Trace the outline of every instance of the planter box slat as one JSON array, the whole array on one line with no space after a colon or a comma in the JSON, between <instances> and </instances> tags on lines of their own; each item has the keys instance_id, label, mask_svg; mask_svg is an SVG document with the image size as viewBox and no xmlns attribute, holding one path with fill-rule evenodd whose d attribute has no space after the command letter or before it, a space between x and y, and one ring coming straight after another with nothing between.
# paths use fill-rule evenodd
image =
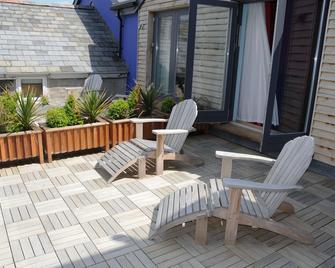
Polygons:
<instances>
[{"instance_id":1,"label":"planter box slat","mask_svg":"<svg viewBox=\"0 0 335 268\"><path fill-rule=\"evenodd\" d=\"M74 126L59 128L51 128L43 127L44 131L43 133L44 141L45 148L48 156L48 161L51 162L52 160L52 155L62 153L75 152L90 149L96 149L101 147L106 150L110 149L108 141L109 137L108 130L108 123L103 121L104 122L97 122L97 123Z\"/></svg>"},{"instance_id":2,"label":"planter box slat","mask_svg":"<svg viewBox=\"0 0 335 268\"><path fill-rule=\"evenodd\" d=\"M36 130L23 132L13 133L0 134L0 162L14 161L18 160L22 160L32 158L39 157L40 163L44 162L43 148L42 139L42 131L39 129Z\"/></svg>"}]
</instances>

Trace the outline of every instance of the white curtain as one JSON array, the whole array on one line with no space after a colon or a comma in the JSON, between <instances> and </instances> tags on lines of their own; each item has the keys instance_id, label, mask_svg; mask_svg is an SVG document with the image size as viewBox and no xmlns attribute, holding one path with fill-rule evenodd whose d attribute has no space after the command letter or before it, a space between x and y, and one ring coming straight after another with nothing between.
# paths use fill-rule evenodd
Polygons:
<instances>
[{"instance_id":1,"label":"white curtain","mask_svg":"<svg viewBox=\"0 0 335 268\"><path fill-rule=\"evenodd\" d=\"M269 82L271 55L266 26L264 3L253 3L248 5L248 13L243 62L242 66L241 83L239 98L239 103L237 115L238 120L250 122L264 123L265 119L266 107L268 98ZM275 100L272 122L274 126L279 124L277 103Z\"/></svg>"}]
</instances>

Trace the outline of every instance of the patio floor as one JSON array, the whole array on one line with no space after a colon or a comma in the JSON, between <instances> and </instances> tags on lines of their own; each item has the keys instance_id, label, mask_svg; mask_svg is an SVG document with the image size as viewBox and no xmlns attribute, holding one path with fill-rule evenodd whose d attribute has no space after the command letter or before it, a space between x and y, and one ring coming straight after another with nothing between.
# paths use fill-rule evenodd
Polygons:
<instances>
[{"instance_id":1,"label":"patio floor","mask_svg":"<svg viewBox=\"0 0 335 268\"><path fill-rule=\"evenodd\" d=\"M279 215L278 220L309 229L316 240L314 246L307 246L267 231L240 226L238 234L239 238L236 246L225 246L223 242L224 236L224 228L219 220L211 219L209 230L209 244L205 246L196 245L193 241L194 223L187 224L184 228L178 227L153 241L147 239L151 221L154 205L169 192L200 180L205 182L207 177L219 174L220 162L214 155L215 150L225 150L250 153L254 152L216 137L203 135L189 138L184 150L200 155L205 161L205 166L197 168L177 163L170 163L166 172L160 177L149 174L146 178L139 180L131 176L126 177L109 184L93 168L99 155L90 155L65 159L42 165L36 164L0 169L0 267L137 267L274 267L335 267L335 181L311 172L306 173L302 182L305 187L304 191L291 193L288 198L298 210L295 216ZM234 178L247 178L260 181L264 178L269 166L238 161L234 166L233 173Z\"/></svg>"}]
</instances>

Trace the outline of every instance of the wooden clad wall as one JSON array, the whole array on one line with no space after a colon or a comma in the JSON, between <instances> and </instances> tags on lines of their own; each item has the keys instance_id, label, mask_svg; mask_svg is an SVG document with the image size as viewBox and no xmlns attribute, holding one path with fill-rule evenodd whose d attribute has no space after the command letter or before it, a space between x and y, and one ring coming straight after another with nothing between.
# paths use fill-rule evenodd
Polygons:
<instances>
[{"instance_id":1,"label":"wooden clad wall","mask_svg":"<svg viewBox=\"0 0 335 268\"><path fill-rule=\"evenodd\" d=\"M152 59L152 53L153 31L153 21L154 13L157 12L176 9L180 8L184 8L189 6L189 0L146 0L143 5L139 11L138 18L139 22L138 39L138 48L137 81L143 85L147 85L151 83Z\"/></svg>"},{"instance_id":2,"label":"wooden clad wall","mask_svg":"<svg viewBox=\"0 0 335 268\"><path fill-rule=\"evenodd\" d=\"M316 144L316 148L315 159L328 164L335 166L335 0L331 0L328 18L325 40L322 57L318 88L311 131L311 135L315 138Z\"/></svg>"}]
</instances>

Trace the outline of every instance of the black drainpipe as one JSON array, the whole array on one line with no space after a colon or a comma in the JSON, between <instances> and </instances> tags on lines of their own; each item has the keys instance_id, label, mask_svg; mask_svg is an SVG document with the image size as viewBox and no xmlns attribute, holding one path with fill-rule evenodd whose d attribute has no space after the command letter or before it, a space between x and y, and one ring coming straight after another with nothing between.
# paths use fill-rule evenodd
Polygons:
<instances>
[{"instance_id":1,"label":"black drainpipe","mask_svg":"<svg viewBox=\"0 0 335 268\"><path fill-rule=\"evenodd\" d=\"M119 52L119 57L122 58L122 48L123 50L122 46L123 30L123 22L122 17L120 13L120 10L117 11L117 16L119 20L120 24L119 25L119 50L118 54Z\"/></svg>"}]
</instances>

